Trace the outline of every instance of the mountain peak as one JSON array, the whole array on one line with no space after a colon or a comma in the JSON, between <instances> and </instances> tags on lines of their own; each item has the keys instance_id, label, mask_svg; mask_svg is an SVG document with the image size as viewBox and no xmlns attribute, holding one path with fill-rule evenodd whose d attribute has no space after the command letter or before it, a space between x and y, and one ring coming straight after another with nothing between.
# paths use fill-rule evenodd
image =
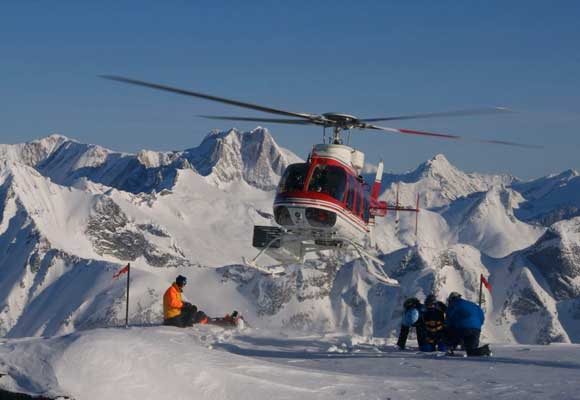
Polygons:
<instances>
[{"instance_id":1,"label":"mountain peak","mask_svg":"<svg viewBox=\"0 0 580 400\"><path fill-rule=\"evenodd\" d=\"M223 139L229 137L233 135L237 135L236 136L240 134L238 130L234 128L232 128L227 130L221 131L217 129L215 129L211 130L204 138L203 137L202 144L206 142L207 141L214 141L219 139Z\"/></svg>"},{"instance_id":2,"label":"mountain peak","mask_svg":"<svg viewBox=\"0 0 580 400\"><path fill-rule=\"evenodd\" d=\"M430 160L430 162L445 163L449 164L449 162L447 158L441 153L440 153L436 155Z\"/></svg>"},{"instance_id":3,"label":"mountain peak","mask_svg":"<svg viewBox=\"0 0 580 400\"><path fill-rule=\"evenodd\" d=\"M46 137L25 143L13 144L12 145L0 144L0 157L6 159L23 163L29 166L35 166L47 158L64 143L72 141L64 136L57 134L53 134Z\"/></svg>"},{"instance_id":4,"label":"mountain peak","mask_svg":"<svg viewBox=\"0 0 580 400\"><path fill-rule=\"evenodd\" d=\"M48 136L39 140L58 141L64 141L73 140L66 136L58 133L53 133Z\"/></svg>"},{"instance_id":5,"label":"mountain peak","mask_svg":"<svg viewBox=\"0 0 580 400\"><path fill-rule=\"evenodd\" d=\"M432 158L423 163L413 172L410 174L414 177L418 179L425 177L437 177L454 175L463 174L463 173L450 163L446 157L442 154L437 154Z\"/></svg>"},{"instance_id":6,"label":"mountain peak","mask_svg":"<svg viewBox=\"0 0 580 400\"><path fill-rule=\"evenodd\" d=\"M234 129L223 131L213 130L207 135L199 146L185 151L184 155L200 174L207 177L211 183L219 185L234 181L243 180L255 187L265 190L271 190L276 187L281 174L288 164L295 162L299 158L292 153L279 147L268 129L262 127L258 127L245 133Z\"/></svg>"},{"instance_id":7,"label":"mountain peak","mask_svg":"<svg viewBox=\"0 0 580 400\"><path fill-rule=\"evenodd\" d=\"M424 163L425 168L432 170L438 170L452 168L456 169L443 154L437 154L432 158Z\"/></svg>"}]
</instances>

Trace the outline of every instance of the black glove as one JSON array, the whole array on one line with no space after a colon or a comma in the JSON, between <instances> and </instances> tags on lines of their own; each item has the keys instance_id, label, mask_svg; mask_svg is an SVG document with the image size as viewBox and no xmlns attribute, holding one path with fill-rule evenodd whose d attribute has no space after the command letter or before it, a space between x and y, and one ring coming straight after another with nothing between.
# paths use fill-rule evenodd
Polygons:
<instances>
[{"instance_id":1,"label":"black glove","mask_svg":"<svg viewBox=\"0 0 580 400\"><path fill-rule=\"evenodd\" d=\"M184 309L188 309L193 307L193 305L191 303L187 302L183 302L183 304L182 308Z\"/></svg>"}]
</instances>

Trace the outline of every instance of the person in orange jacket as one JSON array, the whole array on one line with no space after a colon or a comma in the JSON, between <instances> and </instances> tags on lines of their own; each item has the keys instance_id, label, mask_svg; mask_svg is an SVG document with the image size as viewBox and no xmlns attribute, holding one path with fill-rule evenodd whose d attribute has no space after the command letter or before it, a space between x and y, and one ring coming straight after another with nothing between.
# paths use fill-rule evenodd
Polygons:
<instances>
[{"instance_id":1,"label":"person in orange jacket","mask_svg":"<svg viewBox=\"0 0 580 400\"><path fill-rule=\"evenodd\" d=\"M186 327L191 326L195 323L202 323L207 322L207 318L203 312L198 310L196 306L182 300L182 295L183 288L187 283L187 278L179 274L174 283L166 290L163 299L164 319L163 324L166 325L181 327Z\"/></svg>"}]
</instances>

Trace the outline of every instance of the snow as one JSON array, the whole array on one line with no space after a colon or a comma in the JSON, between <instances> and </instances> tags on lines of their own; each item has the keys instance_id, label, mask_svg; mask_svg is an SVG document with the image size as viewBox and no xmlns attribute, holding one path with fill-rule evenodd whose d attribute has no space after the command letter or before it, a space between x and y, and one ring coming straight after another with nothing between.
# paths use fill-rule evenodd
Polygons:
<instances>
[{"instance_id":1,"label":"snow","mask_svg":"<svg viewBox=\"0 0 580 400\"><path fill-rule=\"evenodd\" d=\"M0 388L34 394L69 395L75 398L191 398L191 392L202 398L448 398L483 397L534 398L577 396L578 345L557 345L553 342L580 343L580 232L578 172L572 171L524 183L508 175L482 175L460 171L439 154L410 173L385 176L381 198L392 203L399 182L402 205L414 205L416 193L422 194L418 238L415 234L415 215L402 213L397 227L392 214L376 222L376 255L384 261L383 269L402 284L391 288L378 283L352 254L322 252L305 264L286 266L286 275L272 278L240 267L241 257L252 258L256 252L250 245L253 225L272 225L273 188L286 165L301 159L276 144L267 130L258 128L245 134L235 130L211 133L196 149L166 153L144 150L136 155L118 153L56 135L21 145L0 145L0 335ZM391 344L398 331L403 299L435 293L442 300L453 290L477 302L480 274L491 281L493 292L484 291L485 322L482 339L493 344L493 359L465 359L395 351ZM162 326L161 295L179 273L189 277L183 296L214 317L238 309L251 323L252 329L232 332L209 327L182 330ZM131 262L130 330L114 328L124 323L125 280L111 277L125 263ZM516 344L552 343L546 347Z\"/></svg>"},{"instance_id":2,"label":"snow","mask_svg":"<svg viewBox=\"0 0 580 400\"><path fill-rule=\"evenodd\" d=\"M512 190L497 186L493 186L486 192L479 192L463 198L453 203L443 215L451 226L455 227L455 233L458 237L457 241L475 246L484 253L493 257L504 257L516 251L528 247L538 240L546 228L533 226L517 220L514 216L513 210L521 200L517 193Z\"/></svg>"},{"instance_id":3,"label":"snow","mask_svg":"<svg viewBox=\"0 0 580 400\"><path fill-rule=\"evenodd\" d=\"M579 399L580 345L523 346L519 345L491 345L495 355L489 358L446 357L441 353L418 353L414 351L399 351L391 344L374 338L336 334L328 335L299 335L295 333L257 330L231 331L209 326L199 326L184 329L158 326L90 330L57 337L12 340L3 339L0 344L0 388L11 391L51 397L66 396L79 400L111 398L118 399L253 399L424 399L507 398L511 399L552 398Z\"/></svg>"}]
</instances>

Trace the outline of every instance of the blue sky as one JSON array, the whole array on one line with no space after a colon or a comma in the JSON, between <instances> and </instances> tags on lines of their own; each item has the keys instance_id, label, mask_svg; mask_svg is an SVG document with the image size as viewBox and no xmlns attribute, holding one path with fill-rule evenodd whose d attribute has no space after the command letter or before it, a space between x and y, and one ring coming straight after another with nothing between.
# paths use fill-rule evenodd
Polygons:
<instances>
[{"instance_id":1,"label":"blue sky","mask_svg":"<svg viewBox=\"0 0 580 400\"><path fill-rule=\"evenodd\" d=\"M300 112L322 113L334 111L369 117L487 106L508 106L518 114L391 122L388 126L458 134L474 138L510 140L546 146L542 151L394 135L385 133L354 131L354 144L367 154L367 163L384 159L387 170L402 172L441 152L463 171L506 172L527 179L572 168L580 169L580 2L574 1L436 1L329 1L111 2L0 2L0 136L2 144L22 142L57 132L79 140L129 152L141 149L172 150L197 146L211 128L250 130L255 124L210 121L196 118L197 114L267 116L228 106L98 79L97 74L117 74ZM305 158L313 143L321 141L321 129L314 127L267 125L279 143Z\"/></svg>"}]
</instances>

